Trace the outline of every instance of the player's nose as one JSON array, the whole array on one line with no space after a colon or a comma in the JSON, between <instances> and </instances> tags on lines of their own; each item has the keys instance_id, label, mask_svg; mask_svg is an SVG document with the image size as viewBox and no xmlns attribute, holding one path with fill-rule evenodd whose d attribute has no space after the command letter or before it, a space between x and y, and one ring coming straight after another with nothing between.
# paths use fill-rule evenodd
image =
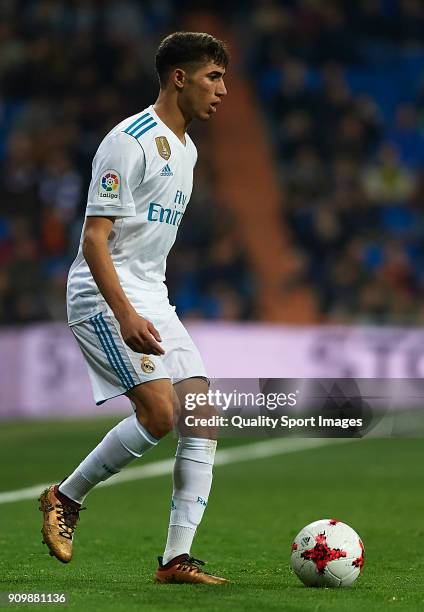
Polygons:
<instances>
[{"instance_id":1,"label":"player's nose","mask_svg":"<svg viewBox=\"0 0 424 612\"><path fill-rule=\"evenodd\" d=\"M226 95L227 95L227 90L225 85L222 79L218 85L216 92L215 92L218 97L222 97Z\"/></svg>"}]
</instances>

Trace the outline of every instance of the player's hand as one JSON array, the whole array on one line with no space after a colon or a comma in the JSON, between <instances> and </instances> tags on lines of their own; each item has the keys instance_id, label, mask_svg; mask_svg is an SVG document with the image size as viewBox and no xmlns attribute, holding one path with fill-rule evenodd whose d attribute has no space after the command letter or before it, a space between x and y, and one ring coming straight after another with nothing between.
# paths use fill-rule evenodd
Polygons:
<instances>
[{"instance_id":1,"label":"player's hand","mask_svg":"<svg viewBox=\"0 0 424 612\"><path fill-rule=\"evenodd\" d=\"M159 333L152 323L134 312L119 319L121 333L124 341L133 351L146 354L161 355L165 353L164 349L160 346L161 338Z\"/></svg>"}]
</instances>

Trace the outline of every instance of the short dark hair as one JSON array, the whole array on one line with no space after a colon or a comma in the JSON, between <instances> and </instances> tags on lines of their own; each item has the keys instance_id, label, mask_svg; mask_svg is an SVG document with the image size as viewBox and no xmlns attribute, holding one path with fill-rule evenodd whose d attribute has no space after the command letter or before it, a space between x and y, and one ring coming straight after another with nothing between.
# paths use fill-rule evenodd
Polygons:
<instances>
[{"instance_id":1,"label":"short dark hair","mask_svg":"<svg viewBox=\"0 0 424 612\"><path fill-rule=\"evenodd\" d=\"M225 43L206 33L190 32L175 32L162 40L156 53L155 61L156 69L159 79L160 84L163 85L172 69L181 65L192 63L200 63L212 61L218 65L226 68L229 61L228 51Z\"/></svg>"}]
</instances>

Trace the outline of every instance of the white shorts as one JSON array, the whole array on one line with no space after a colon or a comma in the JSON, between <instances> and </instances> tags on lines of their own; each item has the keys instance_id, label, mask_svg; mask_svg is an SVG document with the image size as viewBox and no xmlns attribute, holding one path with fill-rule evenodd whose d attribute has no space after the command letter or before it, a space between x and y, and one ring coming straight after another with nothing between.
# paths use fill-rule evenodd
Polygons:
<instances>
[{"instance_id":1,"label":"white shorts","mask_svg":"<svg viewBox=\"0 0 424 612\"><path fill-rule=\"evenodd\" d=\"M134 351L125 344L121 335L118 321L111 314L101 313L70 327L85 358L96 404L100 404L125 392L136 385L158 379L167 378L174 384L185 379L195 377L207 378L204 364L197 348L172 307L154 319L149 318L158 330L162 339L161 345L166 353L161 356L140 354Z\"/></svg>"}]
</instances>

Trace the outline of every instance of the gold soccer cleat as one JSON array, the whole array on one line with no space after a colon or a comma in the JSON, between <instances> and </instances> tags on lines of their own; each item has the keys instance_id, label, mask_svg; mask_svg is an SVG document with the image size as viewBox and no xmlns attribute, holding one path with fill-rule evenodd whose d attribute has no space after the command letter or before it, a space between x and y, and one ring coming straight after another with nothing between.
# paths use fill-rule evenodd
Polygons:
<instances>
[{"instance_id":1,"label":"gold soccer cleat","mask_svg":"<svg viewBox=\"0 0 424 612\"><path fill-rule=\"evenodd\" d=\"M209 574L200 569L206 562L191 557L187 554L183 554L176 557L164 566L162 563L162 557L158 557L159 565L155 575L155 581L158 583L187 583L198 584L219 585L228 584L229 580Z\"/></svg>"},{"instance_id":2,"label":"gold soccer cleat","mask_svg":"<svg viewBox=\"0 0 424 612\"><path fill-rule=\"evenodd\" d=\"M47 544L50 551L50 555L55 557L63 563L69 563L72 558L72 550L73 536L79 516L81 506L75 502L64 500L68 499L58 493L58 485L52 485L43 492L38 500L40 503L39 509L44 513L43 526L41 531L43 535L43 543Z\"/></svg>"}]
</instances>

